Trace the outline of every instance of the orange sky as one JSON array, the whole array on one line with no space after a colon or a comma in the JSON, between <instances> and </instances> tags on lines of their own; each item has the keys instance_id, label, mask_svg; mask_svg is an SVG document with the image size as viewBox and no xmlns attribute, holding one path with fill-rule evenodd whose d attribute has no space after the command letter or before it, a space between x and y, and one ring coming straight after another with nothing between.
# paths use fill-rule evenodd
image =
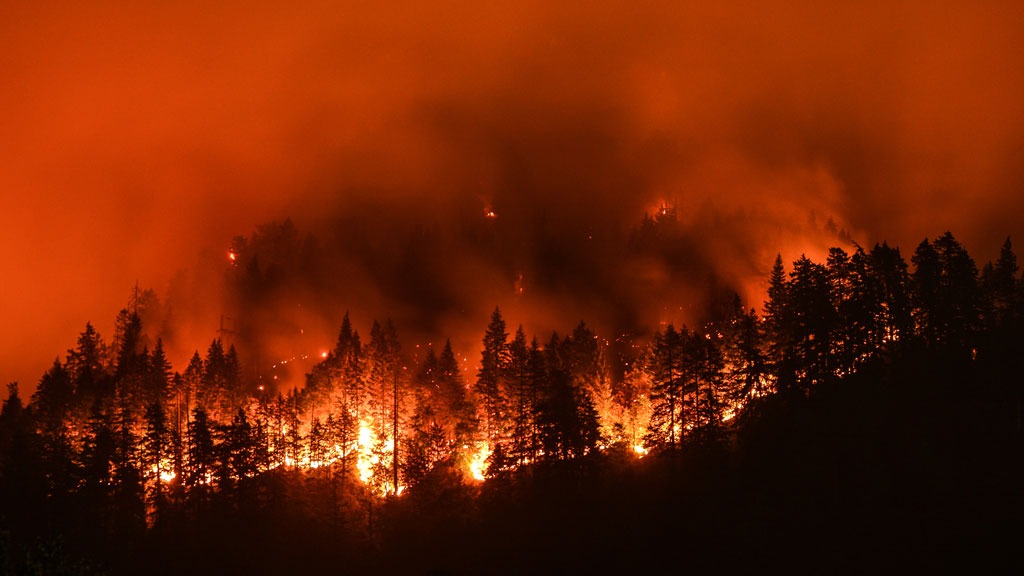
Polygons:
<instances>
[{"instance_id":1,"label":"orange sky","mask_svg":"<svg viewBox=\"0 0 1024 576\"><path fill-rule=\"evenodd\" d=\"M532 1L495 8L479 2L228 2L0 2L0 320L0 381L20 380L29 390L55 356L62 356L89 319L109 338L113 318L136 282L162 291L176 270L194 266L204 248L217 251L261 222L289 216L312 229L371 197L379 207L409 203L476 213L486 203L544 207L569 222L576 210L607 226L631 222L666 197L678 202L688 227L707 231L707 249L726 275L741 283L762 273L774 252L806 250L806 212L835 218L864 242L890 240L909 253L921 238L951 229L980 261L991 258L1007 233L1024 238L1024 6L1019 2L617 2L559 3Z\"/></svg>"}]
</instances>

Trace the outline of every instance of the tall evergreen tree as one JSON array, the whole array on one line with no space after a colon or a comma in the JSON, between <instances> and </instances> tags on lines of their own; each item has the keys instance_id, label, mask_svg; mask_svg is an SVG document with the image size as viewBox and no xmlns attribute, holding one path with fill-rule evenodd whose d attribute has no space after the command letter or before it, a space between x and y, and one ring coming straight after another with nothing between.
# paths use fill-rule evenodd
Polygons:
<instances>
[{"instance_id":1,"label":"tall evergreen tree","mask_svg":"<svg viewBox=\"0 0 1024 576\"><path fill-rule=\"evenodd\" d=\"M161 521L167 513L169 504L167 486L173 467L172 457L173 453L172 432L169 426L162 404L154 401L145 410L145 431L142 440L142 469L146 485L146 499L151 524Z\"/></svg>"},{"instance_id":2,"label":"tall evergreen tree","mask_svg":"<svg viewBox=\"0 0 1024 576\"><path fill-rule=\"evenodd\" d=\"M816 385L834 379L836 375L835 359L833 355L832 339L836 324L836 313L829 296L828 272L825 266L813 262L803 254L794 264L788 287L788 297L792 299L790 332L788 339L791 343L799 369L793 376L793 382L799 391L807 393Z\"/></svg>"},{"instance_id":3,"label":"tall evergreen tree","mask_svg":"<svg viewBox=\"0 0 1024 576\"><path fill-rule=\"evenodd\" d=\"M481 355L481 366L478 372L475 391L481 405L485 438L492 445L504 437L508 410L504 378L508 363L508 338L505 322L497 306L492 314L483 339L483 349Z\"/></svg>"},{"instance_id":4,"label":"tall evergreen tree","mask_svg":"<svg viewBox=\"0 0 1024 576\"><path fill-rule=\"evenodd\" d=\"M734 299L733 310L723 326L724 341L723 346L724 363L728 368L726 376L727 383L726 388L729 401L735 404L744 404L754 398L763 397L769 393L769 361L765 347L761 321L754 309L744 310L738 296Z\"/></svg>"},{"instance_id":5,"label":"tall evergreen tree","mask_svg":"<svg viewBox=\"0 0 1024 576\"><path fill-rule=\"evenodd\" d=\"M76 347L69 350L65 364L70 375L76 399L75 405L80 416L84 418L88 416L94 404L105 405L113 398L113 384L105 364L106 347L101 337L91 324L87 323L84 330L78 337Z\"/></svg>"},{"instance_id":6,"label":"tall evergreen tree","mask_svg":"<svg viewBox=\"0 0 1024 576\"><path fill-rule=\"evenodd\" d=\"M74 391L71 376L59 360L55 359L53 365L41 378L31 399L36 419L43 430L55 430L61 427L69 419L73 400Z\"/></svg>"},{"instance_id":7,"label":"tall evergreen tree","mask_svg":"<svg viewBox=\"0 0 1024 576\"><path fill-rule=\"evenodd\" d=\"M447 339L438 358L437 373L439 386L451 416L451 420L453 424L452 435L457 446L466 444L475 436L477 424L475 416L475 410L467 394L467 388L462 376L462 372L451 346L451 340Z\"/></svg>"},{"instance_id":8,"label":"tall evergreen tree","mask_svg":"<svg viewBox=\"0 0 1024 576\"><path fill-rule=\"evenodd\" d=\"M217 469L217 456L213 432L205 409L200 405L194 409L188 426L187 439L187 447L188 463L186 470L185 482L187 499L198 513L202 514L208 505L212 488L211 484Z\"/></svg>"},{"instance_id":9,"label":"tall evergreen tree","mask_svg":"<svg viewBox=\"0 0 1024 576\"><path fill-rule=\"evenodd\" d=\"M683 377L683 338L670 323L663 332L656 333L653 341L650 367L651 371L651 397L652 413L650 427L653 442L657 444L667 444L670 449L674 450L682 436L683 424L683 403L685 383Z\"/></svg>"},{"instance_id":10,"label":"tall evergreen tree","mask_svg":"<svg viewBox=\"0 0 1024 576\"><path fill-rule=\"evenodd\" d=\"M769 277L768 298L764 304L764 316L766 347L771 372L774 378L775 389L782 391L795 389L796 360L792 340L793 336L790 289L780 253L775 260Z\"/></svg>"},{"instance_id":11,"label":"tall evergreen tree","mask_svg":"<svg viewBox=\"0 0 1024 576\"><path fill-rule=\"evenodd\" d=\"M588 396L572 385L570 376L561 370L549 371L547 393L541 403L537 415L540 440L543 451L543 458L549 460L564 460L581 457L595 449L600 439L600 433L597 413Z\"/></svg>"},{"instance_id":12,"label":"tall evergreen tree","mask_svg":"<svg viewBox=\"0 0 1024 576\"><path fill-rule=\"evenodd\" d=\"M876 318L876 342L880 344L897 343L913 335L913 324L910 301L910 277L907 264L898 248L891 248L885 243L873 247L870 253L870 273L880 293L882 311Z\"/></svg>"}]
</instances>

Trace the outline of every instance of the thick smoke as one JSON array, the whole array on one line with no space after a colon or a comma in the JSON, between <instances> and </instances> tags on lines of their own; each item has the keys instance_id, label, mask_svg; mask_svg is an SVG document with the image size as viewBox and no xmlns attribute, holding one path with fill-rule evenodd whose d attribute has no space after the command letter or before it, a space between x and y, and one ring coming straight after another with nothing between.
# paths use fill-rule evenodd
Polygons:
<instances>
[{"instance_id":1,"label":"thick smoke","mask_svg":"<svg viewBox=\"0 0 1024 576\"><path fill-rule=\"evenodd\" d=\"M584 319L605 331L649 326L661 321L698 322L706 302L720 290L736 290L755 306L763 296L763 277L775 254L821 256L843 228L862 245L888 239L908 251L924 237L951 229L980 261L990 259L1007 233L1022 238L1024 99L1023 12L1018 2L915 2L842 5L802 2L716 2L588 3L586 8L533 1L497 8L471 2L297 3L93 3L73 7L23 3L4 7L0 25L0 106L3 208L0 316L8 326L0 351L0 378L31 386L90 319L107 337L135 282L155 288L172 305L177 361L217 335L221 314L244 323L223 290L232 238L291 216L299 233L312 232L328 269L303 292L278 291L260 310L260 320L308 329L329 343L346 308L364 333L372 319L392 317L411 342L449 335L473 347L490 308L499 303L509 319L541 335ZM631 232L665 203L675 208L679 225L672 250L629 252Z\"/></svg>"}]
</instances>

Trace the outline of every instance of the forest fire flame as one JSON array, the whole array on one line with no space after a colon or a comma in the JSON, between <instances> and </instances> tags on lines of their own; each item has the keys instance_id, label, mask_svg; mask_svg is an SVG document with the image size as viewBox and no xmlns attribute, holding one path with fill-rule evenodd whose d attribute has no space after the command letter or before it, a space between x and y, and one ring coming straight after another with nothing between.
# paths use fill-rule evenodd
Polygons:
<instances>
[{"instance_id":1,"label":"forest fire flame","mask_svg":"<svg viewBox=\"0 0 1024 576\"><path fill-rule=\"evenodd\" d=\"M485 471L487 465L487 461L491 454L491 451L485 443L479 443L471 453L469 465L469 471L471 476L474 480L481 481L486 479Z\"/></svg>"}]
</instances>

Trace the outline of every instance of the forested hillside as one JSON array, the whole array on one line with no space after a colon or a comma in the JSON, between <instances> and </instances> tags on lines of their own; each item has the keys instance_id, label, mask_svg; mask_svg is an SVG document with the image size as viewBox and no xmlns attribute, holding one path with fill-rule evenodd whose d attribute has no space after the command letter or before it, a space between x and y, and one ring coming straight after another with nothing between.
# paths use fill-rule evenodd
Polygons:
<instances>
[{"instance_id":1,"label":"forested hillside","mask_svg":"<svg viewBox=\"0 0 1024 576\"><path fill-rule=\"evenodd\" d=\"M824 262L775 260L764 306L735 300L700 326L660 325L651 338L600 334L583 322L560 333L533 335L511 326L499 308L481 322L480 349L457 351L450 344L403 346L399 327L384 319L362 332L344 315L335 345L311 365L304 386L282 390L247 374L238 350L225 338L215 339L184 366L171 366L160 339L149 341L137 298L121 312L109 342L89 324L43 376L29 399L12 383L0 417L0 571L29 574L156 573L293 573L311 568L332 573L578 573L664 569L733 571L775 564L818 573L889 571L897 566L917 571L968 561L987 567L1021 562L1013 553L1022 511L1024 416L1024 287L1009 239L996 260L980 268L952 233L918 244L908 262L899 249L880 243L869 250L833 248Z\"/></svg>"}]
</instances>

